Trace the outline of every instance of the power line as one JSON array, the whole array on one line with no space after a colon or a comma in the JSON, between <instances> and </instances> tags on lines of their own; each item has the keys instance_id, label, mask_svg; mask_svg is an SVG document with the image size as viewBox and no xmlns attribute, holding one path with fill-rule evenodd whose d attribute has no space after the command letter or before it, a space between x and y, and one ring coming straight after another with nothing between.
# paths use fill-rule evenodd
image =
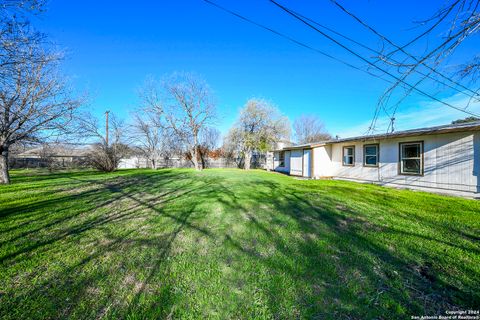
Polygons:
<instances>
[{"instance_id":1,"label":"power line","mask_svg":"<svg viewBox=\"0 0 480 320\"><path fill-rule=\"evenodd\" d=\"M239 14L217 4L209 0L203 0L207 3L218 8L219 9L237 17L249 23L275 34L300 46L316 52L327 57L350 67L368 74L391 84L392 82L382 77L360 68L317 49L286 35L266 26L256 22ZM336 43L359 58L375 68L401 82L412 89L433 100L464 113L477 117L480 117L477 114L452 105L437 98L415 87L404 81L387 71L380 68L374 64L340 43L304 21L287 10L290 10L271 0L270 1L307 25Z\"/></svg>"},{"instance_id":2,"label":"power line","mask_svg":"<svg viewBox=\"0 0 480 320\"><path fill-rule=\"evenodd\" d=\"M366 49L379 55L379 57L382 53L357 41L347 36L313 20L295 11L291 10L293 12L303 18L315 24L320 27L329 31L337 35L358 45ZM471 98L475 98L473 96L469 95L462 91L448 84L431 77L429 74L422 73L421 71L415 70L418 73L426 77L428 77L463 94L464 94ZM372 122L368 131L364 134L368 134L369 130L373 130L376 120L378 117L380 109L380 105L377 105ZM383 109L384 111L393 122L395 111L393 112L392 116L388 115L388 114L384 106ZM395 105L396 105L395 110L401 102L406 98L404 97L398 101ZM401 63L393 59L390 59L396 63ZM418 85L421 81L419 81L414 85Z\"/></svg>"},{"instance_id":3,"label":"power line","mask_svg":"<svg viewBox=\"0 0 480 320\"><path fill-rule=\"evenodd\" d=\"M258 27L273 33L281 37L302 47L306 48L324 56L341 63L356 70L366 73L372 76L380 79L388 83L392 84L392 82L368 71L351 64L341 59L335 57L329 54L315 48L309 45L299 41L291 37L273 29L269 27L256 22L248 18L215 3L209 0L202 0L205 2L221 10L239 18L245 21Z\"/></svg>"},{"instance_id":4,"label":"power line","mask_svg":"<svg viewBox=\"0 0 480 320\"><path fill-rule=\"evenodd\" d=\"M316 25L345 39L358 45L363 48L372 52L380 56L384 56L381 52L366 45L333 29L326 26L293 10L290 10L294 13L306 20ZM435 78L428 74L418 70L413 70L421 75L439 83L448 87L471 98L473 98L480 101L480 95L476 92L471 90L456 82L452 79L445 76L435 71L435 69L431 68L427 65L424 65L432 71L434 71L451 82L466 89L475 95L470 95L454 86L447 83L439 80ZM397 64L402 64L400 61L390 58L391 61ZM410 57L414 57L407 53Z\"/></svg>"},{"instance_id":5,"label":"power line","mask_svg":"<svg viewBox=\"0 0 480 320\"><path fill-rule=\"evenodd\" d=\"M106 144L108 148L109 140L109 115L110 111L108 109L105 113L106 119L105 118L106 124Z\"/></svg>"},{"instance_id":6,"label":"power line","mask_svg":"<svg viewBox=\"0 0 480 320\"><path fill-rule=\"evenodd\" d=\"M455 106L449 103L443 101L410 84L404 80L396 76L390 72L378 66L346 46L340 42L329 35L320 30L294 13L289 9L280 4L273 0L268 0L278 7L287 13L319 33L328 39L360 59L376 69L386 74L395 79L395 80L404 84L408 87L427 97L444 105L457 110L476 117L480 117L480 115L461 108Z\"/></svg>"},{"instance_id":7,"label":"power line","mask_svg":"<svg viewBox=\"0 0 480 320\"><path fill-rule=\"evenodd\" d=\"M418 39L420 36L414 39L405 45L401 46L396 44L387 37L382 34L351 12L345 8L335 0L330 0L344 12L373 33L382 39L386 41L397 49L386 55L391 57L394 52L400 51L405 54L431 71L441 77L462 88L472 93L475 97L480 97L478 93L473 90L454 80L444 75L435 69L431 67L425 63L421 61L413 55L405 51L404 48ZM457 0L449 9L446 14L443 18L445 18L459 1ZM479 98L475 98L475 99L479 100Z\"/></svg>"},{"instance_id":8,"label":"power line","mask_svg":"<svg viewBox=\"0 0 480 320\"><path fill-rule=\"evenodd\" d=\"M392 56L399 50L418 63L412 66L406 74L402 76L402 80L406 79L407 76L413 72L416 72L425 76L416 83L414 85L415 89L425 78L430 78L451 88L469 97L477 101L480 101L478 93L466 87L462 84L444 75L428 65L424 61L436 51L463 32L459 32L454 36L449 35L449 39L436 49L431 52L421 60L418 59L404 50L404 48L414 42L439 25L450 13L453 9L460 1L458 0L442 11L437 14L439 18L433 26L423 33L405 45L400 47L384 35L379 32L348 10L342 6L335 0L330 0L344 12L370 31L385 41L397 48L397 49L383 57L393 60ZM474 95L467 94L467 93L429 76L432 72L473 94ZM430 70L429 74L424 74L417 69L417 65L422 65ZM396 103L391 117L393 118L399 105L405 98L405 96ZM374 126L377 118L380 105L378 105L371 126ZM465 31L472 27L475 23L471 23L473 24L463 29ZM468 105L461 110L467 110ZM409 91L410 93L414 88L410 88ZM456 45L455 42L452 46ZM392 88L396 86L395 84Z\"/></svg>"}]
</instances>

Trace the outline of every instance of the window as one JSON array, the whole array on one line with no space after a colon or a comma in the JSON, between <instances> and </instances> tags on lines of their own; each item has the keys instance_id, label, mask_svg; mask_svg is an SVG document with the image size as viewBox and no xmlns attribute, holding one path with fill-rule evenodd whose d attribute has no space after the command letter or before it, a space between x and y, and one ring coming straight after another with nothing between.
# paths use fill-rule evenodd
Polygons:
<instances>
[{"instance_id":1,"label":"window","mask_svg":"<svg viewBox=\"0 0 480 320\"><path fill-rule=\"evenodd\" d=\"M423 175L423 142L408 142L406 143L400 143L400 156L399 173L407 175Z\"/></svg>"},{"instance_id":2,"label":"window","mask_svg":"<svg viewBox=\"0 0 480 320\"><path fill-rule=\"evenodd\" d=\"M355 155L354 157L355 151L355 147L353 146L346 146L348 147L343 147L343 165L346 166L354 166L355 160Z\"/></svg>"},{"instance_id":3,"label":"window","mask_svg":"<svg viewBox=\"0 0 480 320\"><path fill-rule=\"evenodd\" d=\"M279 154L279 167L285 167L285 151L280 151Z\"/></svg>"},{"instance_id":4,"label":"window","mask_svg":"<svg viewBox=\"0 0 480 320\"><path fill-rule=\"evenodd\" d=\"M364 166L373 167L378 167L379 159L379 145L377 144L371 144L367 145L364 145Z\"/></svg>"}]
</instances>

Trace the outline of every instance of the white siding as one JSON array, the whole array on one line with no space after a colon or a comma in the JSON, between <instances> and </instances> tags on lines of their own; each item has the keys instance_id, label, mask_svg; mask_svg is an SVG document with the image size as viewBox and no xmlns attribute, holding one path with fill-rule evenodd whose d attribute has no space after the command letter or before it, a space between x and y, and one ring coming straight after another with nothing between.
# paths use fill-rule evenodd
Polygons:
<instances>
[{"instance_id":1,"label":"white siding","mask_svg":"<svg viewBox=\"0 0 480 320\"><path fill-rule=\"evenodd\" d=\"M302 176L303 174L303 150L293 150L291 151L290 162L290 175Z\"/></svg>"},{"instance_id":2,"label":"white siding","mask_svg":"<svg viewBox=\"0 0 480 320\"><path fill-rule=\"evenodd\" d=\"M333 176L333 169L331 157L332 149L332 145L324 145L326 146L321 146L313 149L314 173L313 172L314 177L329 177Z\"/></svg>"},{"instance_id":3,"label":"white siding","mask_svg":"<svg viewBox=\"0 0 480 320\"><path fill-rule=\"evenodd\" d=\"M371 144L371 142L367 143L357 142L351 142L349 143L340 143L332 145L332 168L333 176L337 177L341 177L365 180L372 181L379 181L379 174L382 163L378 167L363 167L363 144ZM355 148L354 152L355 158L354 156L355 166L343 166L343 160L342 162L343 152L343 146L354 146ZM380 154L382 151L382 145L380 142ZM384 161L381 155L380 156L380 161ZM390 150L389 153L393 155L393 154ZM396 163L395 166L396 169Z\"/></svg>"},{"instance_id":4,"label":"white siding","mask_svg":"<svg viewBox=\"0 0 480 320\"><path fill-rule=\"evenodd\" d=\"M363 167L363 145L368 143L359 142L349 143L332 144L332 157L333 175L340 178L358 179L358 180L379 182L388 184L428 188L434 188L440 190L449 190L463 192L479 192L479 148L480 133L452 133L448 134L433 135L392 139L379 141L380 149L380 163L379 168ZM412 176L400 175L398 171L399 151L399 142L424 141L424 176ZM347 167L342 165L342 147L348 145L355 145L355 166Z\"/></svg>"},{"instance_id":5,"label":"white siding","mask_svg":"<svg viewBox=\"0 0 480 320\"><path fill-rule=\"evenodd\" d=\"M306 149L304 150L303 151L303 176L306 177L310 177L312 176L311 169L311 160L312 154L313 154L311 149Z\"/></svg>"},{"instance_id":6,"label":"white siding","mask_svg":"<svg viewBox=\"0 0 480 320\"><path fill-rule=\"evenodd\" d=\"M332 177L379 183L387 185L409 187L456 194L478 196L480 192L480 132L462 132L408 137L375 141L379 146L379 167L363 167L364 156L363 151L365 144L372 144L372 142L355 142L335 143L313 148L313 177ZM413 176L401 175L398 170L399 160L399 142L423 141L424 150L424 174L420 176ZM274 170L292 174L301 175L302 163L301 158L303 150L292 151L294 165L290 171L290 151L285 151L285 167L279 167L278 152L274 152ZM355 166L342 166L343 146L355 146Z\"/></svg>"}]
</instances>

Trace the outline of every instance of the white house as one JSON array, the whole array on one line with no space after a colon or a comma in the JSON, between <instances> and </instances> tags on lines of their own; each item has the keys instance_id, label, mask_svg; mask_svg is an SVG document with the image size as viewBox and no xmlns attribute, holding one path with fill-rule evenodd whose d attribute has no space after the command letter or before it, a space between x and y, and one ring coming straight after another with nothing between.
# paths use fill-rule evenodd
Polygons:
<instances>
[{"instance_id":1,"label":"white house","mask_svg":"<svg viewBox=\"0 0 480 320\"><path fill-rule=\"evenodd\" d=\"M334 178L376 183L393 186L405 187L472 197L480 197L480 122L466 123L403 131L388 134L374 135L332 140L316 143L287 147L272 151L272 161L268 161L269 169L297 176L312 178Z\"/></svg>"}]
</instances>

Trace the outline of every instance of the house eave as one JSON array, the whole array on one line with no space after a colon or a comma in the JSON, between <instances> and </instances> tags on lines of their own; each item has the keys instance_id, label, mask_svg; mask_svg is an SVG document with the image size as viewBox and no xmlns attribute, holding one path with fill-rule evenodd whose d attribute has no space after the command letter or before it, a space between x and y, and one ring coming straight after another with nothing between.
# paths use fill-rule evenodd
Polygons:
<instances>
[{"instance_id":1,"label":"house eave","mask_svg":"<svg viewBox=\"0 0 480 320\"><path fill-rule=\"evenodd\" d=\"M471 132L480 131L480 121L475 122L450 125L445 125L441 126L424 128L401 131L391 133L370 135L324 141L288 147L270 151L273 152L294 150L305 149L311 149L317 147L339 143L356 142L377 142L392 139L417 136L424 136L442 134L462 132Z\"/></svg>"},{"instance_id":2,"label":"house eave","mask_svg":"<svg viewBox=\"0 0 480 320\"><path fill-rule=\"evenodd\" d=\"M310 149L326 145L326 143L322 143L324 142L320 143L306 144L301 145L286 147L285 147L281 149L270 150L270 152L288 151L293 150L297 150Z\"/></svg>"},{"instance_id":3,"label":"house eave","mask_svg":"<svg viewBox=\"0 0 480 320\"><path fill-rule=\"evenodd\" d=\"M407 137L418 136L422 136L442 134L462 132L469 132L480 131L480 124L475 126L461 127L439 128L422 129L414 130L403 131L395 133L371 135L369 136L363 136L332 140L325 143L327 144L331 144L349 142L359 141L364 142L371 142L392 139Z\"/></svg>"}]
</instances>

